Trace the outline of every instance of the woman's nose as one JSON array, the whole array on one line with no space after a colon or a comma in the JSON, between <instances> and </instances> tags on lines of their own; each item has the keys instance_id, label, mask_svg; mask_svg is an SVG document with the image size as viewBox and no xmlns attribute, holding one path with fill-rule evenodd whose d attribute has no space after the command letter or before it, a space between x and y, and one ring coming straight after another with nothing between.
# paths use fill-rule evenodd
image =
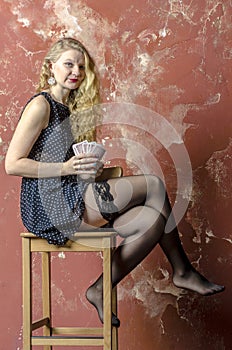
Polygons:
<instances>
[{"instance_id":1,"label":"woman's nose","mask_svg":"<svg viewBox=\"0 0 232 350\"><path fill-rule=\"evenodd\" d=\"M74 66L72 71L74 75L75 74L77 77L80 73L80 71L79 66Z\"/></svg>"}]
</instances>

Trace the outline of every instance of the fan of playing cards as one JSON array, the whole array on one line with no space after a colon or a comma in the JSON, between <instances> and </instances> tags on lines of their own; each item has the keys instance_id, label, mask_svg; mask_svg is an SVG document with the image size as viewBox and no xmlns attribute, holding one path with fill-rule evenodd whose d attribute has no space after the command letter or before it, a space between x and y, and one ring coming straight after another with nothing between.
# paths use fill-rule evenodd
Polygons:
<instances>
[{"instance_id":1,"label":"fan of playing cards","mask_svg":"<svg viewBox=\"0 0 232 350\"><path fill-rule=\"evenodd\" d=\"M86 140L81 142L80 142L73 145L72 147L75 155L77 155L85 153L90 153L92 154L100 160L102 158L106 151L104 147L100 144L94 141L93 142L89 142Z\"/></svg>"}]
</instances>

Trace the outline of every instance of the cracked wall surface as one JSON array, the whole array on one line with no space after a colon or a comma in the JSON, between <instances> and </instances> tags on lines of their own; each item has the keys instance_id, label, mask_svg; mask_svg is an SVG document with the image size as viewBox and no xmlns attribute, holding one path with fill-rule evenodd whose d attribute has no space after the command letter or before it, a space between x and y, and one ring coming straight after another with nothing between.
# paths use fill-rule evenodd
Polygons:
<instances>
[{"instance_id":1,"label":"cracked wall surface","mask_svg":"<svg viewBox=\"0 0 232 350\"><path fill-rule=\"evenodd\" d=\"M0 6L1 40L0 73L0 162L2 178L0 216L1 235L0 248L0 307L2 312L0 336L0 350L22 350L21 247L19 233L24 230L20 219L19 204L20 179L6 176L4 169L4 158L23 105L34 92L43 58L51 43L62 36L72 36L78 38L86 46L96 62L101 82L101 95L107 112L105 125L99 129L99 138L108 150L107 164L122 164L126 175L144 172L156 173L164 178L172 204L185 209L178 226L183 244L193 265L209 278L226 286L226 291L222 294L207 298L175 288L171 281L171 269L159 246L119 285L119 313L122 325L119 331L119 350L168 350L230 350L232 342L231 319L232 226L231 222L232 192L232 130L231 111L232 71L231 67L232 51L232 1L212 0L136 0L102 1L86 0L1 0ZM65 253L53 256L52 282L54 321L62 325L75 325L81 320L82 325L93 325L99 322L92 307L86 302L84 295L86 289L99 273L101 268L101 256L69 256ZM33 259L34 277L34 301L40 302L41 275L38 266L40 259L37 254ZM35 318L40 317L41 305L35 303Z\"/></svg>"}]
</instances>

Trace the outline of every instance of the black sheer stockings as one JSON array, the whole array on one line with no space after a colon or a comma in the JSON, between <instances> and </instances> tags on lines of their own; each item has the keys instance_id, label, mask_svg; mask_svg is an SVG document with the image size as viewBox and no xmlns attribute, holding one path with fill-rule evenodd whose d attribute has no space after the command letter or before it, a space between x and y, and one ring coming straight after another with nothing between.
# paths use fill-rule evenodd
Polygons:
<instances>
[{"instance_id":1,"label":"black sheer stockings","mask_svg":"<svg viewBox=\"0 0 232 350\"><path fill-rule=\"evenodd\" d=\"M170 233L164 233L166 222L171 213L171 207L163 185L161 181L155 177L149 176L135 176L114 180L116 179L109 180L111 190L120 214L114 221L113 226L121 237L125 238L116 249L112 259L112 287L114 287L140 263L152 250L158 242L168 259L173 269L173 283L178 287L187 289L198 293L202 295L210 295L223 291L224 287L210 282L193 268L184 251L176 228ZM87 291L86 296L90 303L97 309L100 320L103 322L102 293L102 275ZM114 314L112 317L112 324L116 325L119 321Z\"/></svg>"},{"instance_id":2,"label":"black sheer stockings","mask_svg":"<svg viewBox=\"0 0 232 350\"><path fill-rule=\"evenodd\" d=\"M186 255L180 240L177 230L174 230L172 233L163 235L159 243L161 247L169 261L172 267L173 271L173 282L175 286L192 291L193 291L205 296L210 295L224 291L224 286L218 285L209 281L197 271L193 267L189 261Z\"/></svg>"},{"instance_id":3,"label":"black sheer stockings","mask_svg":"<svg viewBox=\"0 0 232 350\"><path fill-rule=\"evenodd\" d=\"M86 293L86 297L89 302L95 307L98 313L99 318L102 323L103 323L103 279L101 275L100 277L92 286L87 289ZM113 313L112 314L112 326L113 326L118 328L120 325L120 321L117 316Z\"/></svg>"}]
</instances>

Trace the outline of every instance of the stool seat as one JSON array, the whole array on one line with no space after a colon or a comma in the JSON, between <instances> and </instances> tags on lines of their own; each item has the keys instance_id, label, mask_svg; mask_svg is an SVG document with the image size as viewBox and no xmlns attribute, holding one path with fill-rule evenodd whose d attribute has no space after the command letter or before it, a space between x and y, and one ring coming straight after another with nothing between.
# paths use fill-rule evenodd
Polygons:
<instances>
[{"instance_id":1,"label":"stool seat","mask_svg":"<svg viewBox=\"0 0 232 350\"><path fill-rule=\"evenodd\" d=\"M72 251L73 249L79 251L83 250L84 251L102 251L102 247L106 245L107 248L109 243L108 244L107 238L115 239L117 233L112 229L106 229L108 230L84 231L78 232L73 235L72 238L67 241L65 245L61 246L54 245L52 244L48 244L46 240L42 238L37 237L35 234L27 232L19 234L23 238L27 238L31 239L31 251L51 251L49 252L58 251ZM77 248L77 244L79 245Z\"/></svg>"}]
</instances>

